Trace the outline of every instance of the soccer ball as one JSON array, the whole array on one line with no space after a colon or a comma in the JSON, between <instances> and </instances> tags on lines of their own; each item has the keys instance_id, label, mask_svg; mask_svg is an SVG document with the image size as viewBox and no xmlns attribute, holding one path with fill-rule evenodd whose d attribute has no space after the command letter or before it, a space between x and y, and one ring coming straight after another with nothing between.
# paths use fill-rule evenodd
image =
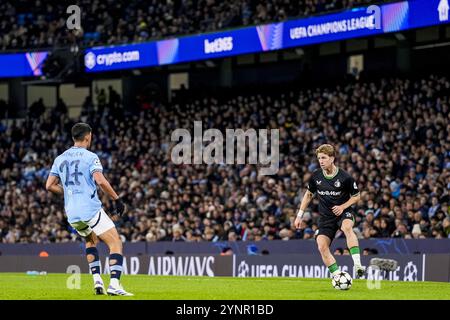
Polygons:
<instances>
[{"instance_id":1,"label":"soccer ball","mask_svg":"<svg viewBox=\"0 0 450 320\"><path fill-rule=\"evenodd\" d=\"M332 281L332 285L335 289L340 290L347 290L351 288L352 284L352 280L351 275L344 271L342 271L337 274L338 275L333 276Z\"/></svg>"}]
</instances>

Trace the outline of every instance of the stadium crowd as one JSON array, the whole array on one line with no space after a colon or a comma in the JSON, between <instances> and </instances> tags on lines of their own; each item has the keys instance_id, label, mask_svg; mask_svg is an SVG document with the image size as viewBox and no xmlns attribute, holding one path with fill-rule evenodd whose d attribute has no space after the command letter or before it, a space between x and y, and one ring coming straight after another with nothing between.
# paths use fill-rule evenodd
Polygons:
<instances>
[{"instance_id":1,"label":"stadium crowd","mask_svg":"<svg viewBox=\"0 0 450 320\"><path fill-rule=\"evenodd\" d=\"M312 239L317 226L318 202L314 199L299 230L292 225L308 179L318 166L314 152L316 147L325 142L334 144L339 152L336 163L354 177L361 191L361 200L354 208L357 216L355 230L359 238L393 237L398 238L450 238L450 114L449 110L450 82L445 78L431 76L420 80L389 79L376 82L359 82L342 84L328 88L301 89L255 94L228 93L223 96L207 96L145 107L138 115L124 112L119 95L112 90L105 102L105 91L99 101L103 104L100 112L93 108L91 100L87 99L80 120L89 122L94 129L93 151L98 154L104 167L104 173L129 206L129 211L117 225L124 241L254 241L278 239ZM65 242L78 240L77 234L67 223L63 211L63 199L46 191L44 187L53 159L71 145L70 129L74 122L67 117L67 110L61 101L56 108L35 114L27 122L0 127L0 241L4 243L27 242ZM171 160L171 132L177 128L193 129L193 120L202 121L204 128L216 128L224 132L224 128L271 128L280 130L280 169L274 176L258 176L255 165L175 165ZM111 209L107 195L100 195L107 211Z\"/></svg>"},{"instance_id":2,"label":"stadium crowd","mask_svg":"<svg viewBox=\"0 0 450 320\"><path fill-rule=\"evenodd\" d=\"M231 0L227 1L211 0L127 0L75 0L71 2L55 0L8 0L0 2L0 50L14 50L30 48L38 48L70 45L75 43L87 45L116 44L139 42L179 35L208 32L223 29L285 20L289 18L321 13L382 1L366 0L299 0L295 1L283 0ZM81 30L68 30L66 22L70 15L66 12L69 5L79 5L81 12Z\"/></svg>"}]
</instances>

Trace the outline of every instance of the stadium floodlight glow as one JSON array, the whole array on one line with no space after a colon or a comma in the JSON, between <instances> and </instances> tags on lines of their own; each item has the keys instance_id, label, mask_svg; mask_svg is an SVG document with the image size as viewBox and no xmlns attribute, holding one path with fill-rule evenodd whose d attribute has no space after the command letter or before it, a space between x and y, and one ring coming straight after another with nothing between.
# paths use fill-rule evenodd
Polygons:
<instances>
[{"instance_id":1,"label":"stadium floodlight glow","mask_svg":"<svg viewBox=\"0 0 450 320\"><path fill-rule=\"evenodd\" d=\"M449 0L410 0L383 4L378 6L360 7L338 13L326 14L318 16L231 30L144 43L107 47L95 47L85 50L85 72L98 72L122 69L130 69L173 64L227 57L245 54L258 53L289 48L296 48L309 45L396 32L417 28L449 23Z\"/></svg>"}]
</instances>

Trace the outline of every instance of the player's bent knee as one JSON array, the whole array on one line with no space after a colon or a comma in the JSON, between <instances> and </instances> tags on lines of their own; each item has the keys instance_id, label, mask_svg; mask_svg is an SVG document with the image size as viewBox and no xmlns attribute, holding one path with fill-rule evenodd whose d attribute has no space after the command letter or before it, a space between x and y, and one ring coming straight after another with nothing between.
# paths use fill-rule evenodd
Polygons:
<instances>
[{"instance_id":1,"label":"player's bent knee","mask_svg":"<svg viewBox=\"0 0 450 320\"><path fill-rule=\"evenodd\" d=\"M344 226L340 229L345 233L343 234L351 234L353 232L353 228L350 226Z\"/></svg>"}]
</instances>

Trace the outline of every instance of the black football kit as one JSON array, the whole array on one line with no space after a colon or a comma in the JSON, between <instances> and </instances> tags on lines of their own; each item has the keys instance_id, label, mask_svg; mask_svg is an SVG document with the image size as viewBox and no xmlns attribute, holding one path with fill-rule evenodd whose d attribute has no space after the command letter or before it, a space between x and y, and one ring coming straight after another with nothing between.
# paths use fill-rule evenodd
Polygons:
<instances>
[{"instance_id":1,"label":"black football kit","mask_svg":"<svg viewBox=\"0 0 450 320\"><path fill-rule=\"evenodd\" d=\"M319 212L320 214L318 226L315 236L324 235L333 240L337 231L339 230L342 224L343 220L348 219L355 221L354 213L350 207L344 210L342 214L338 216L336 216L331 209L335 206L341 205L348 201L350 197L358 195L359 191L356 183L350 175L339 167L337 173L332 177L325 177L321 168L314 171L308 183L307 188L312 194L317 194L319 201Z\"/></svg>"}]
</instances>

